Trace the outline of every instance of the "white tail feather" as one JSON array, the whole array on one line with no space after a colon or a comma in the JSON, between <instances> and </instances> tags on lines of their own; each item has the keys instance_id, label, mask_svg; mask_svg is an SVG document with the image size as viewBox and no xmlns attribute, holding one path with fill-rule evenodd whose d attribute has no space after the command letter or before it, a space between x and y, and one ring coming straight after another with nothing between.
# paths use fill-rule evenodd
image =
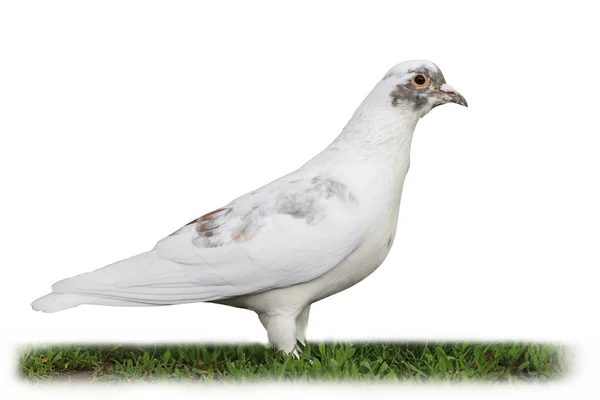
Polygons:
<instances>
[{"instance_id":1,"label":"white tail feather","mask_svg":"<svg viewBox=\"0 0 600 400\"><path fill-rule=\"evenodd\" d=\"M60 311L78 306L84 304L102 305L111 306L147 306L148 304L127 301L116 299L111 299L93 296L65 293L50 293L34 301L31 305L33 310L50 313Z\"/></svg>"},{"instance_id":2,"label":"white tail feather","mask_svg":"<svg viewBox=\"0 0 600 400\"><path fill-rule=\"evenodd\" d=\"M31 303L33 310L47 312L55 312L85 304L116 306L155 306L177 304L210 300L224 296L218 292L219 287L211 286L211 278L208 274L205 280L209 285L204 286L193 283L187 273L189 266L183 266L173 261L158 259L153 250L96 270L59 281L53 285L51 293ZM201 275L203 270L197 270Z\"/></svg>"}]
</instances>

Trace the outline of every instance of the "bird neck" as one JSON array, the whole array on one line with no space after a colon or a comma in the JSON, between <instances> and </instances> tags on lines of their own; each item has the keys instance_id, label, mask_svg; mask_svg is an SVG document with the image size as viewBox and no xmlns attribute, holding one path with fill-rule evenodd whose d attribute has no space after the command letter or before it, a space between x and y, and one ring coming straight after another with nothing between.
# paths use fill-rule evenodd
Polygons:
<instances>
[{"instance_id":1,"label":"bird neck","mask_svg":"<svg viewBox=\"0 0 600 400\"><path fill-rule=\"evenodd\" d=\"M390 107L389 103L385 104L371 104L365 101L356 111L341 133L328 148L334 151L340 151L352 154L353 158L370 159L374 158L401 161L408 161L413 134L417 123L419 119L419 115L408 108L400 107Z\"/></svg>"},{"instance_id":2,"label":"bird neck","mask_svg":"<svg viewBox=\"0 0 600 400\"><path fill-rule=\"evenodd\" d=\"M317 157L316 165L320 167L326 165L333 176L337 176L354 189L358 198L378 211L376 217L396 221L405 178L410 165L410 154L412 138L419 116L408 107L392 108L389 104L375 105L366 103L360 106L334 142Z\"/></svg>"}]
</instances>

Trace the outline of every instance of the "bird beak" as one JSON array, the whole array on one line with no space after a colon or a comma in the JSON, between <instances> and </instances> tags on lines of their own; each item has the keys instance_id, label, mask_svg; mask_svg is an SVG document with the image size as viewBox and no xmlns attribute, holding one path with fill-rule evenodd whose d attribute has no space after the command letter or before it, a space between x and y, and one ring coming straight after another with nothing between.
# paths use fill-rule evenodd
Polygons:
<instances>
[{"instance_id":1,"label":"bird beak","mask_svg":"<svg viewBox=\"0 0 600 400\"><path fill-rule=\"evenodd\" d=\"M464 97L448 84L442 84L437 90L442 93L447 99L449 103L450 102L455 103L463 106L468 107L468 103Z\"/></svg>"}]
</instances>

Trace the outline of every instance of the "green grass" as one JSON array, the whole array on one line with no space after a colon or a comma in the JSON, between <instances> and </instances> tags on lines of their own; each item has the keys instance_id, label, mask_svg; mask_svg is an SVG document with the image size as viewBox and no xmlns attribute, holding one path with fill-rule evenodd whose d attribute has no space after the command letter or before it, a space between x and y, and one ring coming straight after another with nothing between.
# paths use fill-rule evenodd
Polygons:
<instances>
[{"instance_id":1,"label":"green grass","mask_svg":"<svg viewBox=\"0 0 600 400\"><path fill-rule=\"evenodd\" d=\"M563 377L567 372L569 353L565 345L534 343L466 343L382 343L334 344L312 343L302 348L299 360L292 356L286 356L260 345L216 345L176 344L149 346L123 345L72 345L24 346L19 351L18 369L22 380L37 381L61 380L126 382L141 380L188 381L251 381L261 379L311 381L319 380L419 382L434 381L438 382L485 381L498 382L555 380Z\"/></svg>"}]
</instances>

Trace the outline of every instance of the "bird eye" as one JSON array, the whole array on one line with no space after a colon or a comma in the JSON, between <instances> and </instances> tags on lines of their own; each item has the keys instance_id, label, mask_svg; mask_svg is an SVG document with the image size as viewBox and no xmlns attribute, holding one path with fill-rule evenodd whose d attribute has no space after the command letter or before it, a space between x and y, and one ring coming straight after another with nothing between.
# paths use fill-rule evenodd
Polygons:
<instances>
[{"instance_id":1,"label":"bird eye","mask_svg":"<svg viewBox=\"0 0 600 400\"><path fill-rule=\"evenodd\" d=\"M427 85L429 81L429 79L426 75L422 74L416 74L412 79L412 84L417 87L423 87Z\"/></svg>"}]
</instances>

